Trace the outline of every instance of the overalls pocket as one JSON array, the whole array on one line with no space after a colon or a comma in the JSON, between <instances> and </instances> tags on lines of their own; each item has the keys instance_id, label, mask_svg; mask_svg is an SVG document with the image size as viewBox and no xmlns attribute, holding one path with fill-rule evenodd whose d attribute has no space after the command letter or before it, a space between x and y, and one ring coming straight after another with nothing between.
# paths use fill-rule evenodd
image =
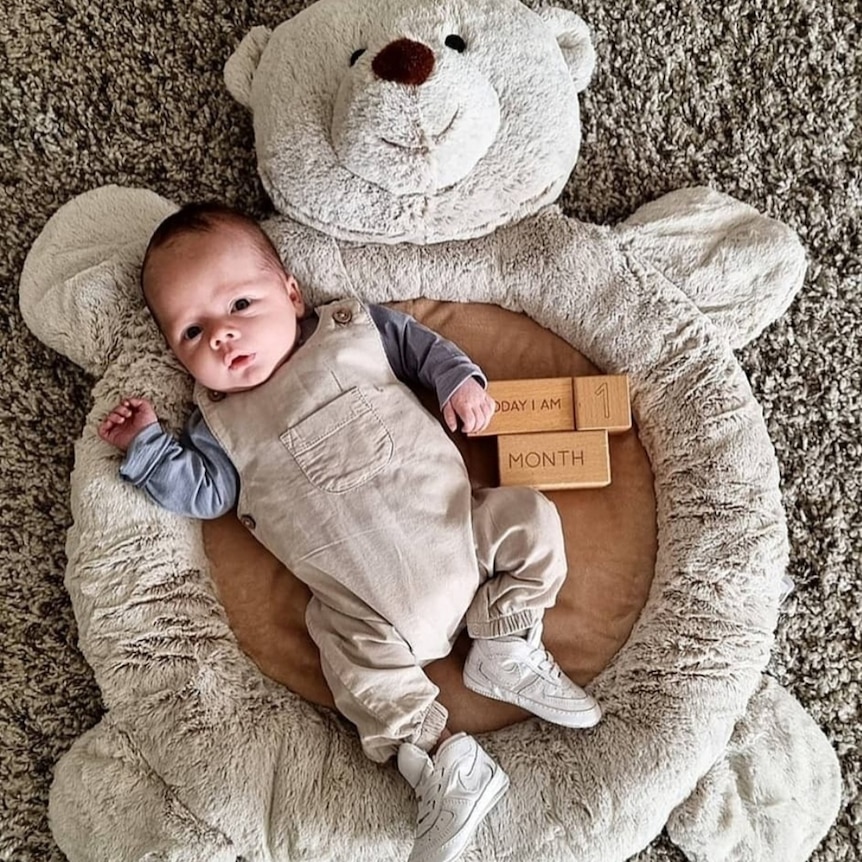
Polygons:
<instances>
[{"instance_id":1,"label":"overalls pocket","mask_svg":"<svg viewBox=\"0 0 862 862\"><path fill-rule=\"evenodd\" d=\"M332 493L340 493L359 487L381 471L391 460L394 450L392 437L366 396L359 388L351 388L288 429L279 437L308 480L318 489Z\"/></svg>"}]
</instances>

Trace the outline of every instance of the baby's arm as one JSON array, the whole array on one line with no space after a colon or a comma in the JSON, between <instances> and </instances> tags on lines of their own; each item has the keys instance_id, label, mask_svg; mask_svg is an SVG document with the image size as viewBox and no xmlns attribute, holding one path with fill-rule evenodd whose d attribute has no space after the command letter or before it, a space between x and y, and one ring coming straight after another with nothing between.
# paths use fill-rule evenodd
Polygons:
<instances>
[{"instance_id":1,"label":"baby's arm","mask_svg":"<svg viewBox=\"0 0 862 862\"><path fill-rule=\"evenodd\" d=\"M183 515L199 518L215 518L229 511L236 502L239 488L239 480L234 467L203 421L197 410L192 416L182 437L178 440L163 429L157 421L147 424L129 439L125 449L126 456L120 467L120 477L145 491L149 497L164 508ZM122 422L111 420L116 410L99 427L100 436L109 443L112 431L130 424L130 418L121 413Z\"/></svg>"},{"instance_id":2,"label":"baby's arm","mask_svg":"<svg viewBox=\"0 0 862 862\"><path fill-rule=\"evenodd\" d=\"M463 430L469 432L482 430L489 422L494 410L494 403L485 390L487 381L481 369L455 345L421 324L408 315L380 306L371 305L369 312L380 333L386 354L396 376L408 383L417 383L436 391L446 425L454 432L460 417Z\"/></svg>"}]
</instances>

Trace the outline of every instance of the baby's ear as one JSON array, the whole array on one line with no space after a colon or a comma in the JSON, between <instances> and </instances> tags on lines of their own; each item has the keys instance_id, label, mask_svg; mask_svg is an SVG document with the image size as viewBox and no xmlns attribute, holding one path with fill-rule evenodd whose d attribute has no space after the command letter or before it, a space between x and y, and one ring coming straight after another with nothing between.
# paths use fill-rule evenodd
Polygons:
<instances>
[{"instance_id":1,"label":"baby's ear","mask_svg":"<svg viewBox=\"0 0 862 862\"><path fill-rule=\"evenodd\" d=\"M121 350L125 325L142 304L139 287L140 267L149 238L158 224L178 208L173 203L147 190L106 186L83 194L66 203L50 219L28 253L20 280L19 301L22 315L27 325L40 340L93 374L100 376Z\"/></svg>"}]
</instances>

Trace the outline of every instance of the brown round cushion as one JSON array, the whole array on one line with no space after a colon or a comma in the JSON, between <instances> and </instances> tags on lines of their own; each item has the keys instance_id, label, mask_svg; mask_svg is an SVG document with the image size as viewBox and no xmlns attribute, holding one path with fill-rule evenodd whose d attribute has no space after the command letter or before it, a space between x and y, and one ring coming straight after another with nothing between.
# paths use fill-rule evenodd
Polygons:
<instances>
[{"instance_id":1,"label":"brown round cushion","mask_svg":"<svg viewBox=\"0 0 862 862\"><path fill-rule=\"evenodd\" d=\"M601 489L545 492L557 506L564 526L569 572L555 606L546 613L544 643L569 676L582 685L598 674L624 644L648 596L655 566L656 544L655 502L651 466L634 430L610 437L611 485ZM307 587L263 548L232 514L204 523L204 540L213 578L240 645L264 673L310 701L331 707L333 702L321 671L317 650L306 630L304 616L310 594ZM493 380L587 375L601 373L570 345L525 316L491 305L417 301L391 304L460 346ZM527 717L521 709L482 697L464 688L460 674L470 641L462 634L451 655L426 667L427 675L441 688L440 701L450 710L450 728L473 733L497 729ZM496 440L490 437L470 438L454 435L475 486L496 484ZM428 408L439 415L433 394L419 393Z\"/></svg>"}]
</instances>

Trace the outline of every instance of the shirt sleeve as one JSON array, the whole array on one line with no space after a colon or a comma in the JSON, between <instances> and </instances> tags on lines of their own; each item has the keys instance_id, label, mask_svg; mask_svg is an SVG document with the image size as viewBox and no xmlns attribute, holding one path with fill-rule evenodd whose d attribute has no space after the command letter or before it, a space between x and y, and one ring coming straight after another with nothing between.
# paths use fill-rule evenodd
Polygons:
<instances>
[{"instance_id":1,"label":"shirt sleeve","mask_svg":"<svg viewBox=\"0 0 862 862\"><path fill-rule=\"evenodd\" d=\"M239 477L233 465L204 422L199 410L195 410L179 441L158 423L148 426L135 437L120 468L120 476L135 486L144 490L152 500L168 510L191 517L205 519L215 518L228 512L236 503L239 487Z\"/></svg>"},{"instance_id":2,"label":"shirt sleeve","mask_svg":"<svg viewBox=\"0 0 862 862\"><path fill-rule=\"evenodd\" d=\"M380 334L387 358L396 376L405 383L417 383L435 391L441 409L458 387L471 377L477 379L483 387L487 387L487 380L481 369L466 356L456 345L419 323L409 315L378 305L369 305L368 311Z\"/></svg>"}]
</instances>

